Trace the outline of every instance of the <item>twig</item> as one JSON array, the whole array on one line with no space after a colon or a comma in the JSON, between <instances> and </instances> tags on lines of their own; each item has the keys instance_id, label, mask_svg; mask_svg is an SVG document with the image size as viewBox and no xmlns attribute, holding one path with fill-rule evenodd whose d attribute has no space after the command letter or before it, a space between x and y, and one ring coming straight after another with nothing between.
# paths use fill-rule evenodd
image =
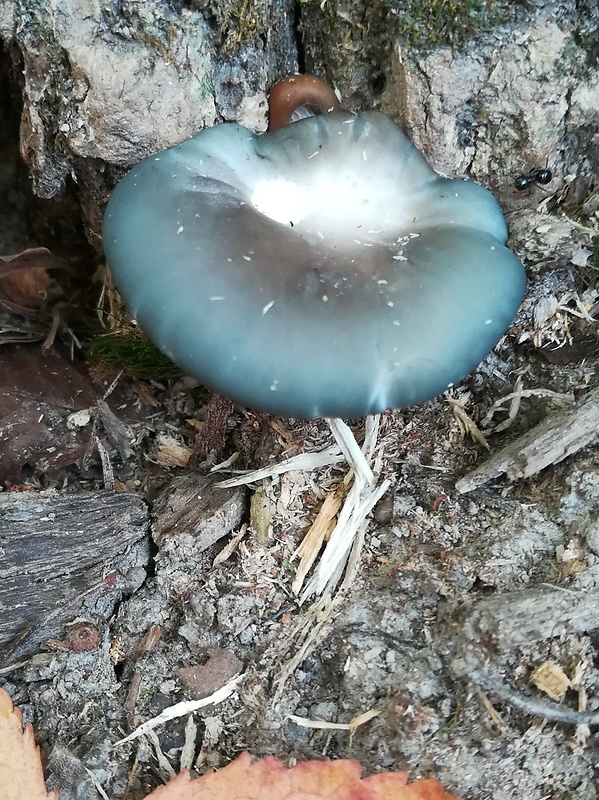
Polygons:
<instances>
[{"instance_id":1,"label":"twig","mask_svg":"<svg viewBox=\"0 0 599 800\"><path fill-rule=\"evenodd\" d=\"M352 467L358 479L365 484L373 484L375 480L374 476L364 453L360 448L353 434L347 424L340 419L326 419L329 426L341 451L344 455L346 460Z\"/></svg>"},{"instance_id":2,"label":"twig","mask_svg":"<svg viewBox=\"0 0 599 800\"><path fill-rule=\"evenodd\" d=\"M84 768L88 774L96 790L101 797L105 800L109 800L109 798L102 786L98 782L93 772L87 767L83 765Z\"/></svg>"},{"instance_id":3,"label":"twig","mask_svg":"<svg viewBox=\"0 0 599 800\"><path fill-rule=\"evenodd\" d=\"M281 699L286 683L299 665L303 662L311 648L319 641L324 630L331 620L334 612L340 603L341 594L339 592L333 600L329 597L315 601L306 614L292 632L290 639L303 638L303 642L294 655L283 667L274 681L275 692L274 697L275 704Z\"/></svg>"},{"instance_id":4,"label":"twig","mask_svg":"<svg viewBox=\"0 0 599 800\"><path fill-rule=\"evenodd\" d=\"M101 460L104 484L104 488L108 491L114 491L115 485L114 474L108 453L106 449L97 435L93 437Z\"/></svg>"},{"instance_id":5,"label":"twig","mask_svg":"<svg viewBox=\"0 0 599 800\"><path fill-rule=\"evenodd\" d=\"M108 397L112 394L121 378L124 372L125 371L121 369L111 383L102 396L101 401L106 401Z\"/></svg>"},{"instance_id":6,"label":"twig","mask_svg":"<svg viewBox=\"0 0 599 800\"><path fill-rule=\"evenodd\" d=\"M301 727L323 730L332 730L349 731L352 733L359 727L380 715L380 711L371 708L370 710L356 716L348 723L337 723L320 720L314 720L290 714L286 717Z\"/></svg>"},{"instance_id":7,"label":"twig","mask_svg":"<svg viewBox=\"0 0 599 800\"><path fill-rule=\"evenodd\" d=\"M478 684L476 690L480 700L490 717L492 722L503 734L507 734L507 729L500 715L493 706L486 694Z\"/></svg>"},{"instance_id":8,"label":"twig","mask_svg":"<svg viewBox=\"0 0 599 800\"><path fill-rule=\"evenodd\" d=\"M372 459L377 439L380 415L367 419L367 433L363 448L360 449L351 430L341 419L326 419L341 450L346 456L354 475L353 484L338 515L338 519L316 569L301 596L300 603L313 595L324 596L332 593L340 579L354 545L358 546L358 553L354 552L354 561L357 562L363 542L363 535L368 515L390 486L390 480L385 480L377 488L375 476L366 458Z\"/></svg>"},{"instance_id":9,"label":"twig","mask_svg":"<svg viewBox=\"0 0 599 800\"><path fill-rule=\"evenodd\" d=\"M593 443L599 435L599 389L593 389L579 403L549 415L540 423L519 437L456 483L456 489L462 494L473 490L505 473L510 481L530 477L551 464L555 464ZM533 392L548 390L525 390Z\"/></svg>"},{"instance_id":10,"label":"twig","mask_svg":"<svg viewBox=\"0 0 599 800\"><path fill-rule=\"evenodd\" d=\"M248 524L244 522L237 534L235 534L228 544L217 554L213 561L212 567L215 568L226 561L235 551L248 530Z\"/></svg>"},{"instance_id":11,"label":"twig","mask_svg":"<svg viewBox=\"0 0 599 800\"><path fill-rule=\"evenodd\" d=\"M195 745L197 734L197 727L193 715L190 714L187 721L185 729L185 737L180 759L180 770L186 769L191 770L193 766L195 751Z\"/></svg>"},{"instance_id":12,"label":"twig","mask_svg":"<svg viewBox=\"0 0 599 800\"><path fill-rule=\"evenodd\" d=\"M0 668L0 676L8 674L30 663L30 659L28 659L23 661L15 663L5 667Z\"/></svg>"},{"instance_id":13,"label":"twig","mask_svg":"<svg viewBox=\"0 0 599 800\"><path fill-rule=\"evenodd\" d=\"M291 557L292 562L296 557L300 559L292 586L292 590L297 596L308 573L316 559L325 540L334 528L335 518L341 506L343 495L340 486L326 496L318 513L311 526L298 547Z\"/></svg>"},{"instance_id":14,"label":"twig","mask_svg":"<svg viewBox=\"0 0 599 800\"><path fill-rule=\"evenodd\" d=\"M522 399L523 383L522 375L518 375L515 384L513 396L511 400L507 419L495 426L493 430L494 433L502 432L510 427L516 418L520 409Z\"/></svg>"},{"instance_id":15,"label":"twig","mask_svg":"<svg viewBox=\"0 0 599 800\"><path fill-rule=\"evenodd\" d=\"M512 706L528 714L544 718L553 721L576 725L599 725L599 712L591 713L586 713L564 708L548 702L523 695L505 684L492 678L481 671L477 670L469 672L468 676L472 681L486 690L492 692Z\"/></svg>"},{"instance_id":16,"label":"twig","mask_svg":"<svg viewBox=\"0 0 599 800\"><path fill-rule=\"evenodd\" d=\"M150 741L154 748L157 759L163 778L169 779L173 779L176 774L174 769L162 750L158 737L154 730L146 730L146 735Z\"/></svg>"},{"instance_id":17,"label":"twig","mask_svg":"<svg viewBox=\"0 0 599 800\"><path fill-rule=\"evenodd\" d=\"M355 477L355 481L340 512L337 523L331 535L324 552L314 574L305 589L300 599L302 603L313 594L322 595L328 588L332 589L339 579L342 569L346 562L356 536L360 534L362 527L366 525L366 518L371 511L390 486L390 482L387 478L380 486L373 490L371 486L365 488Z\"/></svg>"}]
</instances>

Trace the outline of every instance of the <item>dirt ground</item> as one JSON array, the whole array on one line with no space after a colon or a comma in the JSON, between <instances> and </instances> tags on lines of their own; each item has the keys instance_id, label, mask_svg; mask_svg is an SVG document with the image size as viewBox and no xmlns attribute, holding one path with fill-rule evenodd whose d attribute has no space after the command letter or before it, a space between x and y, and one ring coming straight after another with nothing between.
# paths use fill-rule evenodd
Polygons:
<instances>
[{"instance_id":1,"label":"dirt ground","mask_svg":"<svg viewBox=\"0 0 599 800\"><path fill-rule=\"evenodd\" d=\"M197 434L212 424L208 395L191 381L141 381L123 374L102 406L102 398L118 373L96 367L79 404L53 399L51 435L61 448L70 441L73 457L67 465L31 447L16 490L0 494L0 513L10 528L29 513L66 548L53 512L63 512L64 530L75 530L81 502L128 494L140 510L132 523L119 509L105 512L110 524L122 523L122 544L106 545L89 522L88 561L59 574L54 560L35 565L35 582L68 585L71 596L37 614L29 607L35 623L4 638L0 681L33 724L47 762L49 786L61 786L61 800L136 799L188 763L200 771L226 764L241 751L290 759L351 757L360 760L367 775L383 769L408 769L414 777L436 775L451 792L469 800L592 800L599 797L597 719L599 701L596 620L599 609L599 454L592 431L570 456L530 476L510 481L500 474L472 491L460 493L455 483L544 419L556 419L556 439L565 435L557 421L565 409L578 408L597 383L597 294L591 260L592 234L568 222L534 187L511 216L512 246L528 267L530 287L518 318L495 352L451 395L414 408L383 415L374 464L380 478L392 481L369 523L357 578L324 609L299 601L292 587L298 564L293 555L324 500L347 476L346 463L268 477L243 488L219 489L214 484L241 469L269 466L299 453L321 451L334 443L325 421L278 420L236 408L227 419L223 446L194 467L185 466ZM236 691L223 702L182 717L156 726L153 734L117 744L139 725L177 703L209 695L241 673ZM18 191L2 217L2 253L35 244L20 224ZM1 355L17 377L24 351L40 353L40 343L6 344ZM304 726L299 719L344 724L373 709L379 714L351 731ZM68 372L68 358L58 345L53 354ZM350 423L360 441L365 422ZM106 580L118 572L122 583Z\"/></svg>"}]
</instances>

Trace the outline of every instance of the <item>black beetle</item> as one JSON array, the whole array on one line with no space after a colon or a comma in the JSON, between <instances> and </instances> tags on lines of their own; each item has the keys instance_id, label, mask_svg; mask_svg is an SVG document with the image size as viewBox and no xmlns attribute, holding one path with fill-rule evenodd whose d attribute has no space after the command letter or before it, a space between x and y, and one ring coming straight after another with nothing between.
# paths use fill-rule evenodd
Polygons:
<instances>
[{"instance_id":1,"label":"black beetle","mask_svg":"<svg viewBox=\"0 0 599 800\"><path fill-rule=\"evenodd\" d=\"M535 183L543 185L547 185L552 180L553 176L551 170L547 169L536 169L531 171L528 175L521 175L515 180L514 184L515 188L519 191L525 190Z\"/></svg>"}]
</instances>

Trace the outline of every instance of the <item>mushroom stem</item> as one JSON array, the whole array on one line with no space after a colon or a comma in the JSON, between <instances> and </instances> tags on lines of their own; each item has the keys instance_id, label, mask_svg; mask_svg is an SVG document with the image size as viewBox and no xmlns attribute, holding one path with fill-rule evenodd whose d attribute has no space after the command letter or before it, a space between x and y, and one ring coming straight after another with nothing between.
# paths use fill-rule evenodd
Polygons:
<instances>
[{"instance_id":1,"label":"mushroom stem","mask_svg":"<svg viewBox=\"0 0 599 800\"><path fill-rule=\"evenodd\" d=\"M285 126L290 123L293 112L301 106L307 106L319 113L324 113L342 108L333 89L323 81L313 76L297 75L284 78L274 85L269 96L269 120L268 131L274 131Z\"/></svg>"}]
</instances>

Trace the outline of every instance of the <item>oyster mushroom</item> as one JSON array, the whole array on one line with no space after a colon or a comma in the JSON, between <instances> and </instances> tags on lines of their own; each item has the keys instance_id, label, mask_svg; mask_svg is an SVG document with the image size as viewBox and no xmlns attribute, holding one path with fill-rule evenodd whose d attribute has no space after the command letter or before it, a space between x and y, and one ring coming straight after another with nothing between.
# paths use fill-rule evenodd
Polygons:
<instances>
[{"instance_id":1,"label":"oyster mushroom","mask_svg":"<svg viewBox=\"0 0 599 800\"><path fill-rule=\"evenodd\" d=\"M161 350L191 376L240 404L278 415L298 417L357 417L423 402L463 379L491 350L513 318L524 292L524 269L506 245L507 228L495 197L474 182L443 178L434 172L399 127L386 116L374 110L355 115L337 111L307 118L260 136L237 124L222 124L141 162L118 184L108 204L103 234L107 260L128 309Z\"/></svg>"},{"instance_id":2,"label":"oyster mushroom","mask_svg":"<svg viewBox=\"0 0 599 800\"><path fill-rule=\"evenodd\" d=\"M364 416L429 400L461 380L489 353L513 319L524 292L526 275L517 257L506 247L507 227L496 199L472 181L446 179L435 173L402 130L390 118L374 110L356 114L336 109L334 94L312 79L295 77L273 92L270 131L259 136L239 124L222 124L141 162L117 185L106 209L103 234L106 256L117 285L131 313L158 347L189 375L240 404L282 416L339 418ZM281 127L297 105L315 106L321 113Z\"/></svg>"}]
</instances>

